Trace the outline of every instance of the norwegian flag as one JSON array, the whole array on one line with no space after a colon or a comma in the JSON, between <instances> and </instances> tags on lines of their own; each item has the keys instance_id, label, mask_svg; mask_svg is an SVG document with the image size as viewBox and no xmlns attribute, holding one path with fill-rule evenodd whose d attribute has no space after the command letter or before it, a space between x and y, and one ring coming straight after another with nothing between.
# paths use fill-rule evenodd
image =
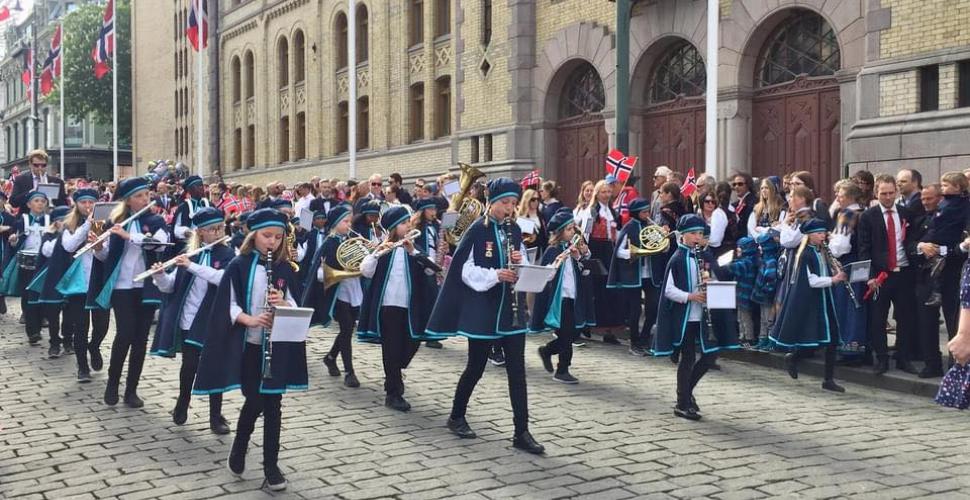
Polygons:
<instances>
[{"instance_id":1,"label":"norwegian flag","mask_svg":"<svg viewBox=\"0 0 970 500\"><path fill-rule=\"evenodd\" d=\"M197 13L198 3L202 3L201 24L201 48L205 49L207 46L208 33L209 29L207 0L191 0L191 8L187 28L185 32L191 44L195 51L200 51L199 29L199 25Z\"/></svg>"},{"instance_id":2,"label":"norwegian flag","mask_svg":"<svg viewBox=\"0 0 970 500\"><path fill-rule=\"evenodd\" d=\"M222 194L222 199L219 208L223 210L227 215L233 213L241 213L244 207L243 203L235 196L227 192Z\"/></svg>"},{"instance_id":3,"label":"norwegian flag","mask_svg":"<svg viewBox=\"0 0 970 500\"><path fill-rule=\"evenodd\" d=\"M532 171L528 174L519 182L523 189L525 189L531 186L538 186L541 182L541 178L537 169Z\"/></svg>"},{"instance_id":4,"label":"norwegian flag","mask_svg":"<svg viewBox=\"0 0 970 500\"><path fill-rule=\"evenodd\" d=\"M696 179L695 175L695 171L693 167L688 170L687 175L681 188L681 193L685 196L692 196L697 189Z\"/></svg>"},{"instance_id":5,"label":"norwegian flag","mask_svg":"<svg viewBox=\"0 0 970 500\"><path fill-rule=\"evenodd\" d=\"M9 8L5 6L1 8L0 9L0 22L5 21L11 18L11 12Z\"/></svg>"},{"instance_id":6,"label":"norwegian flag","mask_svg":"<svg viewBox=\"0 0 970 500\"><path fill-rule=\"evenodd\" d=\"M627 180L630 176L638 160L637 156L627 156L617 149L612 149L609 153L606 160L606 168L607 174L613 176L619 184L625 184Z\"/></svg>"},{"instance_id":7,"label":"norwegian flag","mask_svg":"<svg viewBox=\"0 0 970 500\"><path fill-rule=\"evenodd\" d=\"M102 27L100 31L95 45L92 51L92 58L94 62L94 74L97 79L103 78L111 69L108 62L114 55L114 49L115 33L113 0L108 0L103 17Z\"/></svg>"},{"instance_id":8,"label":"norwegian flag","mask_svg":"<svg viewBox=\"0 0 970 500\"><path fill-rule=\"evenodd\" d=\"M33 50L29 48L24 51L23 60L23 64L24 68L22 74L22 82L26 88L26 96L28 101L32 101L32 92L33 88L32 83L34 75L33 58Z\"/></svg>"},{"instance_id":9,"label":"norwegian flag","mask_svg":"<svg viewBox=\"0 0 970 500\"><path fill-rule=\"evenodd\" d=\"M62 58L61 57L61 46L62 26L58 25L51 40L49 51L42 70L41 81L41 93L44 97L52 92L54 85L54 80L61 75Z\"/></svg>"}]
</instances>

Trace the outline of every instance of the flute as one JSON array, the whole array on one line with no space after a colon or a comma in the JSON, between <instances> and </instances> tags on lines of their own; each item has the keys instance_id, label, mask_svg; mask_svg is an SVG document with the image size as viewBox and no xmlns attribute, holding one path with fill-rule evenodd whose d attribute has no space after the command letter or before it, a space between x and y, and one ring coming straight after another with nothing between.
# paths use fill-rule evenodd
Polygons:
<instances>
[{"instance_id":1,"label":"flute","mask_svg":"<svg viewBox=\"0 0 970 500\"><path fill-rule=\"evenodd\" d=\"M155 268L149 269L137 275L132 281L139 282L155 274L166 271L173 266L181 255L179 255L163 263L160 268ZM182 254L190 258L227 241L232 238L228 236L225 236L212 243L206 245L188 253Z\"/></svg>"},{"instance_id":2,"label":"flute","mask_svg":"<svg viewBox=\"0 0 970 500\"><path fill-rule=\"evenodd\" d=\"M110 237L112 233L108 230L99 235L94 241L81 248L74 256L76 258L80 257L97 246L102 243ZM157 202L153 199L150 203L121 222L118 225L123 227L132 221L137 219L143 214L155 206Z\"/></svg>"}]
</instances>

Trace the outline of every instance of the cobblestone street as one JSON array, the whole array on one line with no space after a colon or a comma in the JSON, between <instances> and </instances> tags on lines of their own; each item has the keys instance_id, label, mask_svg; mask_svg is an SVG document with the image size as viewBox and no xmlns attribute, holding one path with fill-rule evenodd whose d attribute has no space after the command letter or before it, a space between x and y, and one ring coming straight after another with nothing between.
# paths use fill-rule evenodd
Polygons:
<instances>
[{"instance_id":1,"label":"cobblestone street","mask_svg":"<svg viewBox=\"0 0 970 500\"><path fill-rule=\"evenodd\" d=\"M320 359L334 336L320 329L310 332L310 391L284 396L281 463L290 485L283 497L364 499L369 498L656 498L865 497L882 499L919 497L970 498L970 466L965 462L970 430L966 414L939 408L929 400L847 384L847 395L823 393L817 379L805 376L795 382L782 372L730 361L702 381L696 394L705 419L691 423L672 416L675 373L669 360L633 358L622 348L595 342L576 351L573 373L582 380L579 386L558 385L543 371L535 351L541 336L530 339L527 353L532 432L547 449L547 457L527 455L511 449L511 416L502 369L490 365L470 405L468 420L480 439L459 441L444 428L455 385L465 362L465 342L450 339L443 350L421 349L407 374L407 396L415 410L405 415L383 407L381 353L377 346L354 345L360 389L346 389L338 378L328 377ZM194 399L188 425L176 427L169 416L177 390L178 360L149 358L139 391L147 406L140 410L105 406L101 400L106 374L100 371L92 384L77 384L73 357L45 360L46 347L28 347L13 307L0 326L0 371L3 385L0 406L0 498L20 498L262 498L261 431L257 428L242 481L230 475L224 466L232 436L214 436L207 428L207 401ZM225 414L234 428L242 397L237 391L226 398ZM110 335L102 350L108 356Z\"/></svg>"}]
</instances>

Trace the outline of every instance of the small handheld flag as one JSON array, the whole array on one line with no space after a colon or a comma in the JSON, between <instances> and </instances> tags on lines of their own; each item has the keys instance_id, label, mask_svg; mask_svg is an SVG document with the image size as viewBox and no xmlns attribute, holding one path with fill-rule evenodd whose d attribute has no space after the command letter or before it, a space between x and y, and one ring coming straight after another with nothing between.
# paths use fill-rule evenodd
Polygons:
<instances>
[{"instance_id":1,"label":"small handheld flag","mask_svg":"<svg viewBox=\"0 0 970 500\"><path fill-rule=\"evenodd\" d=\"M616 149L612 149L607 156L606 163L606 170L607 174L615 178L618 183L625 184L627 180L630 176L638 160L636 156L628 156Z\"/></svg>"},{"instance_id":2,"label":"small handheld flag","mask_svg":"<svg viewBox=\"0 0 970 500\"><path fill-rule=\"evenodd\" d=\"M692 196L697 189L696 179L695 175L695 171L692 166L688 171L687 175L681 188L681 192L683 196Z\"/></svg>"}]
</instances>

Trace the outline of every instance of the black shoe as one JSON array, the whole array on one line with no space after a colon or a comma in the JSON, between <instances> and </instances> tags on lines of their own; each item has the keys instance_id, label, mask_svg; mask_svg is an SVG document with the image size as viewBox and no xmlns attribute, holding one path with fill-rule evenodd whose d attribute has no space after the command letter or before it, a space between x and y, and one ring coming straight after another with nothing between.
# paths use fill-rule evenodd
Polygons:
<instances>
[{"instance_id":1,"label":"black shoe","mask_svg":"<svg viewBox=\"0 0 970 500\"><path fill-rule=\"evenodd\" d=\"M336 377L342 375L336 363L336 359L331 357L328 355L323 358L323 364L327 367L329 376Z\"/></svg>"},{"instance_id":2,"label":"black shoe","mask_svg":"<svg viewBox=\"0 0 970 500\"><path fill-rule=\"evenodd\" d=\"M910 362L906 361L897 361L896 365L897 369L905 372L911 374L918 374L919 372Z\"/></svg>"},{"instance_id":3,"label":"black shoe","mask_svg":"<svg viewBox=\"0 0 970 500\"><path fill-rule=\"evenodd\" d=\"M104 395L104 401L106 405L112 406L116 405L119 399L118 392L119 384L116 382L112 382L109 380L106 387Z\"/></svg>"},{"instance_id":4,"label":"black shoe","mask_svg":"<svg viewBox=\"0 0 970 500\"><path fill-rule=\"evenodd\" d=\"M103 358L100 351L100 348L96 349L90 349L90 365L92 370L97 372L103 369Z\"/></svg>"},{"instance_id":5,"label":"black shoe","mask_svg":"<svg viewBox=\"0 0 970 500\"><path fill-rule=\"evenodd\" d=\"M449 418L447 422L447 428L454 434L460 438L465 439L477 438L477 435L469 426L465 418L462 417L457 419Z\"/></svg>"},{"instance_id":6,"label":"black shoe","mask_svg":"<svg viewBox=\"0 0 970 500\"><path fill-rule=\"evenodd\" d=\"M562 373L557 373L553 376L553 380L561 383L568 384L578 384L579 380L573 376L567 371Z\"/></svg>"},{"instance_id":7,"label":"black shoe","mask_svg":"<svg viewBox=\"0 0 970 500\"><path fill-rule=\"evenodd\" d=\"M220 435L224 435L229 434L231 430L225 418L221 415L216 418L210 418L210 430L215 434Z\"/></svg>"},{"instance_id":8,"label":"black shoe","mask_svg":"<svg viewBox=\"0 0 970 500\"><path fill-rule=\"evenodd\" d=\"M359 388L360 384L357 378L353 372L350 372L345 375L344 386L351 388Z\"/></svg>"},{"instance_id":9,"label":"black shoe","mask_svg":"<svg viewBox=\"0 0 970 500\"><path fill-rule=\"evenodd\" d=\"M85 370L79 370L77 375L77 379L79 383L88 383L92 381L91 376L89 371Z\"/></svg>"},{"instance_id":10,"label":"black shoe","mask_svg":"<svg viewBox=\"0 0 970 500\"><path fill-rule=\"evenodd\" d=\"M524 431L513 439L513 447L530 453L540 455L545 453L545 448L534 439L528 431Z\"/></svg>"},{"instance_id":11,"label":"black shoe","mask_svg":"<svg viewBox=\"0 0 970 500\"><path fill-rule=\"evenodd\" d=\"M693 409L694 412L699 413L700 409L696 402L695 396L691 396L689 401L688 408Z\"/></svg>"},{"instance_id":12,"label":"black shoe","mask_svg":"<svg viewBox=\"0 0 970 500\"><path fill-rule=\"evenodd\" d=\"M426 345L427 348L438 349L442 349L443 347L442 343L439 341L430 340L432 341L426 341L425 345Z\"/></svg>"},{"instance_id":13,"label":"black shoe","mask_svg":"<svg viewBox=\"0 0 970 500\"><path fill-rule=\"evenodd\" d=\"M832 380L825 380L822 384L822 388L829 391L841 393L845 393L845 388L839 385Z\"/></svg>"},{"instance_id":14,"label":"black shoe","mask_svg":"<svg viewBox=\"0 0 970 500\"><path fill-rule=\"evenodd\" d=\"M889 369L889 361L887 357L883 357L878 359L874 368L874 375L880 375L885 374Z\"/></svg>"},{"instance_id":15,"label":"black shoe","mask_svg":"<svg viewBox=\"0 0 970 500\"><path fill-rule=\"evenodd\" d=\"M51 345L48 351L48 355L49 359L56 359L60 357L61 353L61 349L59 345Z\"/></svg>"},{"instance_id":16,"label":"black shoe","mask_svg":"<svg viewBox=\"0 0 970 500\"><path fill-rule=\"evenodd\" d=\"M670 355L670 359L672 363L676 365L679 364L680 356L680 349L676 347Z\"/></svg>"},{"instance_id":17,"label":"black shoe","mask_svg":"<svg viewBox=\"0 0 970 500\"><path fill-rule=\"evenodd\" d=\"M603 342L607 344L620 345L621 343L619 339L613 334L605 334L603 338Z\"/></svg>"},{"instance_id":18,"label":"black shoe","mask_svg":"<svg viewBox=\"0 0 970 500\"><path fill-rule=\"evenodd\" d=\"M578 338L572 342L572 346L575 348L583 347L587 345L585 341Z\"/></svg>"},{"instance_id":19,"label":"black shoe","mask_svg":"<svg viewBox=\"0 0 970 500\"><path fill-rule=\"evenodd\" d=\"M287 482L279 468L274 466L275 467L269 467L264 469L265 478L264 483L265 486L272 491L284 491L287 487Z\"/></svg>"},{"instance_id":20,"label":"black shoe","mask_svg":"<svg viewBox=\"0 0 970 500\"><path fill-rule=\"evenodd\" d=\"M135 409L144 407L144 403L138 396L138 395L133 391L124 395L124 402L127 407Z\"/></svg>"},{"instance_id":21,"label":"black shoe","mask_svg":"<svg viewBox=\"0 0 970 500\"><path fill-rule=\"evenodd\" d=\"M793 380L798 378L797 364L796 359L794 353L789 353L784 356L784 358L786 369L788 373Z\"/></svg>"},{"instance_id":22,"label":"black shoe","mask_svg":"<svg viewBox=\"0 0 970 500\"><path fill-rule=\"evenodd\" d=\"M240 476L242 475L245 469L245 459L249 442L242 442L238 436L234 440L227 461L227 467L233 475Z\"/></svg>"},{"instance_id":23,"label":"black shoe","mask_svg":"<svg viewBox=\"0 0 970 500\"><path fill-rule=\"evenodd\" d=\"M941 294L938 292L933 292L928 298L925 302L923 306L930 307L936 307L942 304Z\"/></svg>"},{"instance_id":24,"label":"black shoe","mask_svg":"<svg viewBox=\"0 0 970 500\"><path fill-rule=\"evenodd\" d=\"M34 346L35 347L39 345L41 341L41 337L39 336L36 336L32 337L28 337L28 341L30 346Z\"/></svg>"},{"instance_id":25,"label":"black shoe","mask_svg":"<svg viewBox=\"0 0 970 500\"><path fill-rule=\"evenodd\" d=\"M554 372L554 367L552 361L552 355L547 352L547 348L544 346L540 346L538 349L538 353L541 360L544 368L547 372L552 373Z\"/></svg>"},{"instance_id":26,"label":"black shoe","mask_svg":"<svg viewBox=\"0 0 970 500\"><path fill-rule=\"evenodd\" d=\"M489 357L492 364L496 366L505 366L506 362L503 351L493 351Z\"/></svg>"},{"instance_id":27,"label":"black shoe","mask_svg":"<svg viewBox=\"0 0 970 500\"><path fill-rule=\"evenodd\" d=\"M66 343L63 347L63 354L66 356L70 356L74 355L74 351L73 347L70 343Z\"/></svg>"},{"instance_id":28,"label":"black shoe","mask_svg":"<svg viewBox=\"0 0 970 500\"><path fill-rule=\"evenodd\" d=\"M938 378L943 376L943 370L941 366L934 366L926 365L918 374L918 378Z\"/></svg>"},{"instance_id":29,"label":"black shoe","mask_svg":"<svg viewBox=\"0 0 970 500\"><path fill-rule=\"evenodd\" d=\"M401 395L387 395L385 398L385 406L392 409L403 412L407 412L411 410L411 406Z\"/></svg>"},{"instance_id":30,"label":"black shoe","mask_svg":"<svg viewBox=\"0 0 970 500\"><path fill-rule=\"evenodd\" d=\"M697 411L690 407L686 408L675 407L674 412L675 416L689 420L694 421L700 420L702 417Z\"/></svg>"},{"instance_id":31,"label":"black shoe","mask_svg":"<svg viewBox=\"0 0 970 500\"><path fill-rule=\"evenodd\" d=\"M187 413L189 405L188 401L183 402L180 398L177 402L172 414L173 416L173 422L177 425L182 426L187 420Z\"/></svg>"},{"instance_id":32,"label":"black shoe","mask_svg":"<svg viewBox=\"0 0 970 500\"><path fill-rule=\"evenodd\" d=\"M630 354L635 356L646 357L648 353L647 349L642 347L636 346L631 346L629 350Z\"/></svg>"}]
</instances>

